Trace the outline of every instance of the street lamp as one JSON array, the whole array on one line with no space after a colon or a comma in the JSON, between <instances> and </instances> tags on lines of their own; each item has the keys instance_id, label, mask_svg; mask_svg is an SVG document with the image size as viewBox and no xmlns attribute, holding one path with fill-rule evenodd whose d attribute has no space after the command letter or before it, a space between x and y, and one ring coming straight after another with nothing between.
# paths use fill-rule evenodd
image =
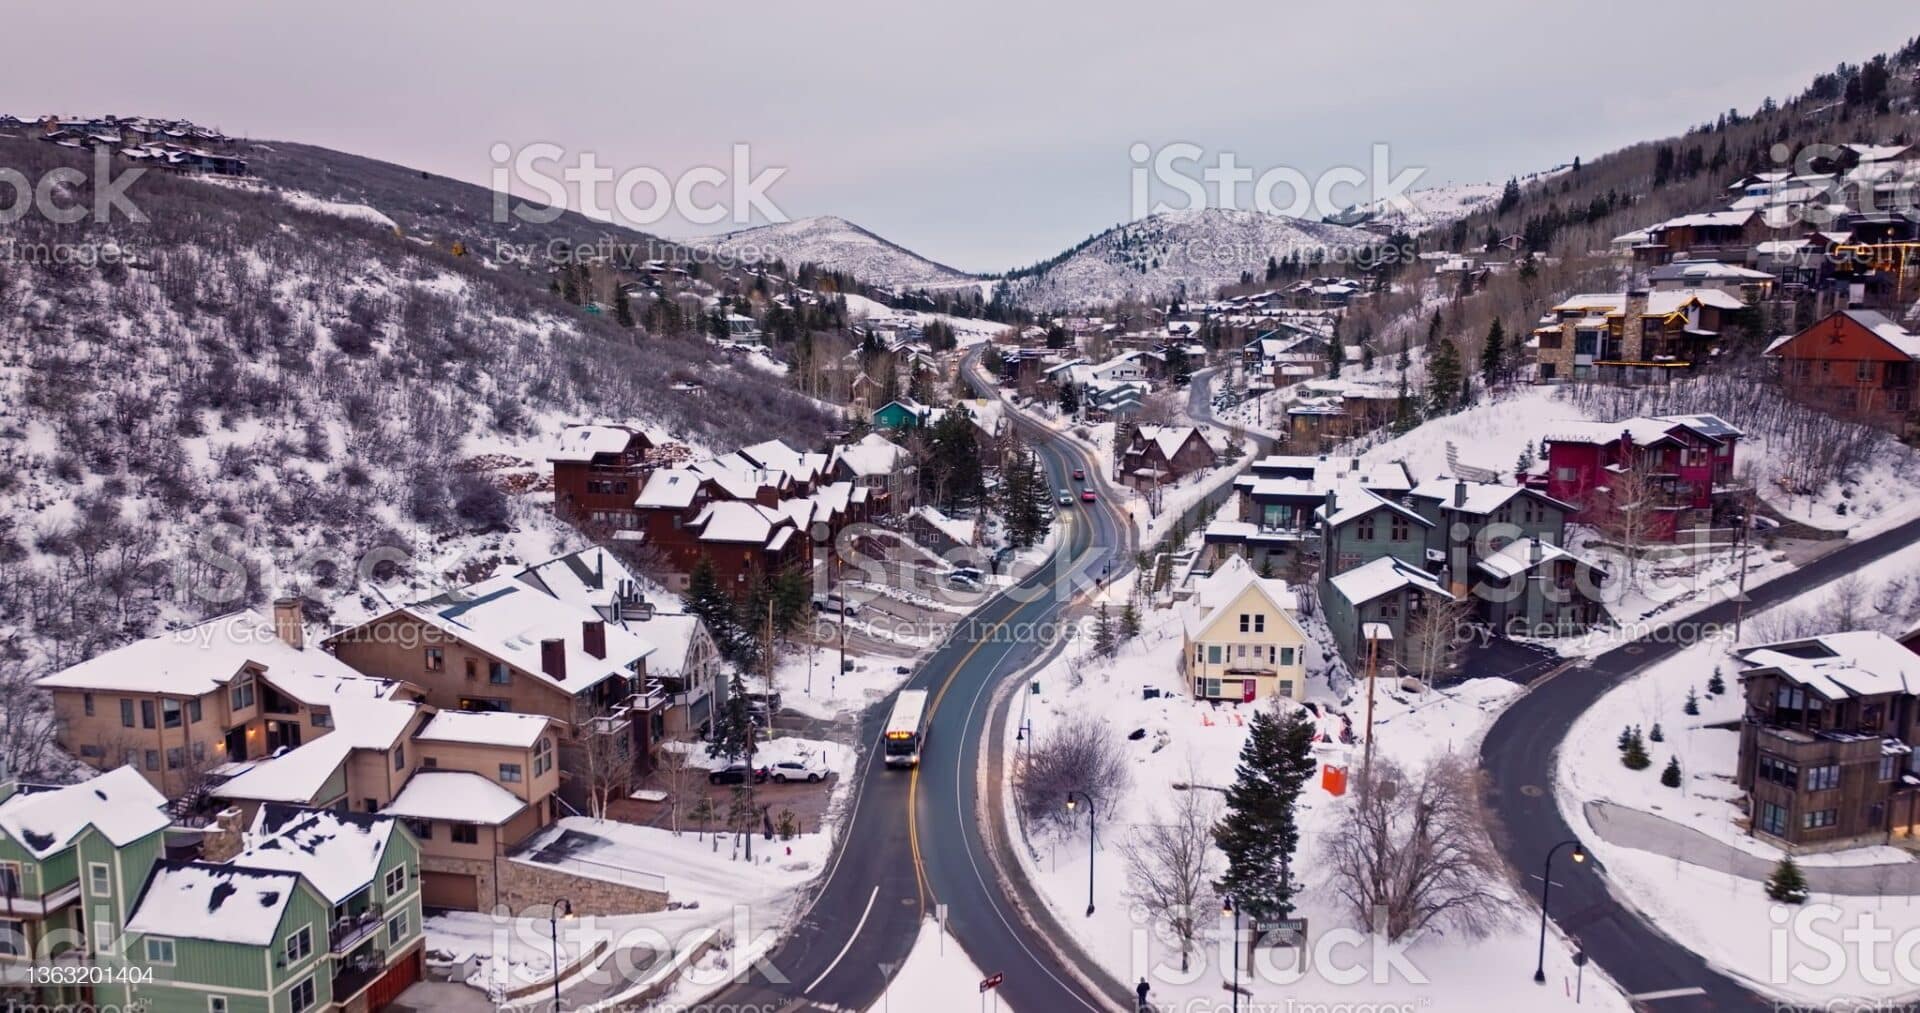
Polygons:
<instances>
[{"instance_id":1,"label":"street lamp","mask_svg":"<svg viewBox=\"0 0 1920 1013\"><path fill-rule=\"evenodd\" d=\"M1088 903L1086 911L1087 916L1093 915L1095 910L1094 897L1094 862L1095 840L1095 802L1085 791L1071 791L1067 792L1066 809L1070 815L1076 811L1075 794L1085 801L1089 815L1089 842Z\"/></svg>"},{"instance_id":2,"label":"street lamp","mask_svg":"<svg viewBox=\"0 0 1920 1013\"><path fill-rule=\"evenodd\" d=\"M1233 916L1232 959L1232 1013L1238 1013L1238 1000L1240 993L1238 982L1240 940L1240 913L1231 895L1223 895L1223 914Z\"/></svg>"},{"instance_id":3,"label":"street lamp","mask_svg":"<svg viewBox=\"0 0 1920 1013\"><path fill-rule=\"evenodd\" d=\"M561 966L558 945L558 933L557 922L563 917L570 920L574 917L573 907L569 899L562 898L555 901L550 912L550 930L552 941L554 1004L554 1013L559 1013L561 1006Z\"/></svg>"},{"instance_id":4,"label":"street lamp","mask_svg":"<svg viewBox=\"0 0 1920 1013\"><path fill-rule=\"evenodd\" d=\"M1546 978L1544 971L1544 949L1551 885L1551 864L1556 853L1562 848L1572 844L1573 850L1571 857L1575 863L1583 863L1587 857L1582 844L1576 840L1569 839L1554 845L1547 854L1543 871L1542 904L1537 965L1533 980L1538 984L1545 984Z\"/></svg>"}]
</instances>

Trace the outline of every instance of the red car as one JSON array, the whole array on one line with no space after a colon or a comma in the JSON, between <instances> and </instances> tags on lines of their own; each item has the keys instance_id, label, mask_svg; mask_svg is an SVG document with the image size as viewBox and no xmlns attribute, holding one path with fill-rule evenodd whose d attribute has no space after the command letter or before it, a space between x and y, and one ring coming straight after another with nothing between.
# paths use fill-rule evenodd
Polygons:
<instances>
[{"instance_id":1,"label":"red car","mask_svg":"<svg viewBox=\"0 0 1920 1013\"><path fill-rule=\"evenodd\" d=\"M1077 480L1083 480L1086 478L1084 468L1076 468L1073 472L1073 478Z\"/></svg>"},{"instance_id":2,"label":"red car","mask_svg":"<svg viewBox=\"0 0 1920 1013\"><path fill-rule=\"evenodd\" d=\"M1093 502L1096 498L1095 491L1090 488L1082 490L1081 497L1082 502Z\"/></svg>"}]
</instances>

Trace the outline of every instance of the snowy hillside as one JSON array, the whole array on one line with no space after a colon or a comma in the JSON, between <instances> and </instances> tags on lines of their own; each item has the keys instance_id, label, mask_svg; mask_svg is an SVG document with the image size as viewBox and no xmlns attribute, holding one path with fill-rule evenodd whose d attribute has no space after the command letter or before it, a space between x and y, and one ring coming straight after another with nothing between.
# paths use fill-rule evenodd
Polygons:
<instances>
[{"instance_id":1,"label":"snowy hillside","mask_svg":"<svg viewBox=\"0 0 1920 1013\"><path fill-rule=\"evenodd\" d=\"M151 222L57 225L30 214L11 229L19 250L116 242L130 257L93 266L21 258L0 267L0 671L26 678L156 630L163 622L222 613L298 588L325 599L354 590L357 568L374 553L376 576L400 586L430 584L498 556L544 554L569 535L555 526L543 485L545 451L562 422L588 416L637 417L705 449L780 436L801 443L817 440L827 420L765 372L717 358L705 341L653 338L583 312L549 293L545 276L456 255L392 228L414 208L342 200L344 189L317 179L291 195L269 187L236 187L150 173L129 194ZM82 157L45 143L0 140L6 163L35 175ZM698 395L672 391L673 380L697 377L706 385Z\"/></svg>"},{"instance_id":2,"label":"snowy hillside","mask_svg":"<svg viewBox=\"0 0 1920 1013\"><path fill-rule=\"evenodd\" d=\"M1416 210L1410 214L1384 200L1367 207L1374 217L1369 221L1378 227L1399 228L1413 234L1447 226L1500 197L1505 183L1453 183L1409 192L1406 196Z\"/></svg>"},{"instance_id":3,"label":"snowy hillside","mask_svg":"<svg viewBox=\"0 0 1920 1013\"><path fill-rule=\"evenodd\" d=\"M977 280L972 276L927 259L837 216L819 216L747 229L715 237L682 239L684 244L709 249L746 264L780 261L793 269L805 264L847 273L871 285L898 288L936 288L968 284Z\"/></svg>"},{"instance_id":4,"label":"snowy hillside","mask_svg":"<svg viewBox=\"0 0 1920 1013\"><path fill-rule=\"evenodd\" d=\"M1050 263L1011 282L1014 298L1036 310L1083 308L1130 299L1159 300L1184 290L1189 298L1210 298L1219 287L1240 282L1243 271L1262 275L1270 257L1284 257L1293 252L1335 251L1377 242L1379 238L1361 230L1250 211L1215 209L1167 211L1112 228Z\"/></svg>"}]
</instances>

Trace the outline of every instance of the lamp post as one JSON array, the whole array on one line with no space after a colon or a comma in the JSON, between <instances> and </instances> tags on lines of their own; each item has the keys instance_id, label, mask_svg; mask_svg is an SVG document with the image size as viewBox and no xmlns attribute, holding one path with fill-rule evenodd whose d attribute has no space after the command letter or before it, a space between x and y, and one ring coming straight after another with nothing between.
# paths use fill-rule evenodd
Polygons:
<instances>
[{"instance_id":1,"label":"lamp post","mask_svg":"<svg viewBox=\"0 0 1920 1013\"><path fill-rule=\"evenodd\" d=\"M1076 811L1076 795L1086 803L1089 816L1089 842L1088 903L1085 915L1090 916L1095 913L1094 892L1095 823L1096 812L1094 800L1085 791L1071 791L1067 792L1066 809L1070 815Z\"/></svg>"},{"instance_id":2,"label":"lamp post","mask_svg":"<svg viewBox=\"0 0 1920 1013\"><path fill-rule=\"evenodd\" d=\"M1238 1013L1238 1000L1240 993L1238 981L1240 938L1240 913L1231 895L1224 895L1223 900L1223 914L1229 915L1233 918L1232 955L1232 979L1231 988L1233 1013Z\"/></svg>"},{"instance_id":3,"label":"lamp post","mask_svg":"<svg viewBox=\"0 0 1920 1013\"><path fill-rule=\"evenodd\" d=\"M573 918L573 907L569 899L561 898L555 901L550 912L550 930L552 941L554 1004L554 1013L559 1013L561 1006L561 966L558 945L558 921L563 917L569 919Z\"/></svg>"},{"instance_id":4,"label":"lamp post","mask_svg":"<svg viewBox=\"0 0 1920 1013\"><path fill-rule=\"evenodd\" d=\"M1554 845L1547 854L1543 870L1542 905L1537 963L1534 981L1538 984L1545 984L1546 978L1544 971L1544 947L1551 887L1551 865L1554 857L1560 849L1569 845L1573 847L1572 858L1575 863L1585 862L1586 854L1582 844L1576 840L1570 839Z\"/></svg>"}]
</instances>

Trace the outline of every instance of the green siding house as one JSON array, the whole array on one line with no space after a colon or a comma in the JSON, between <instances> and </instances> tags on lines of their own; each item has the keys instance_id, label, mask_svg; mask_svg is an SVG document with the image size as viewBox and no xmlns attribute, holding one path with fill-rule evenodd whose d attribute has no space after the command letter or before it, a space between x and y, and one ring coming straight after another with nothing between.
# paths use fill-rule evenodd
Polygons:
<instances>
[{"instance_id":1,"label":"green siding house","mask_svg":"<svg viewBox=\"0 0 1920 1013\"><path fill-rule=\"evenodd\" d=\"M927 425L931 412L929 407L909 399L892 400L871 413L871 425L876 429L896 431L921 428Z\"/></svg>"}]
</instances>

